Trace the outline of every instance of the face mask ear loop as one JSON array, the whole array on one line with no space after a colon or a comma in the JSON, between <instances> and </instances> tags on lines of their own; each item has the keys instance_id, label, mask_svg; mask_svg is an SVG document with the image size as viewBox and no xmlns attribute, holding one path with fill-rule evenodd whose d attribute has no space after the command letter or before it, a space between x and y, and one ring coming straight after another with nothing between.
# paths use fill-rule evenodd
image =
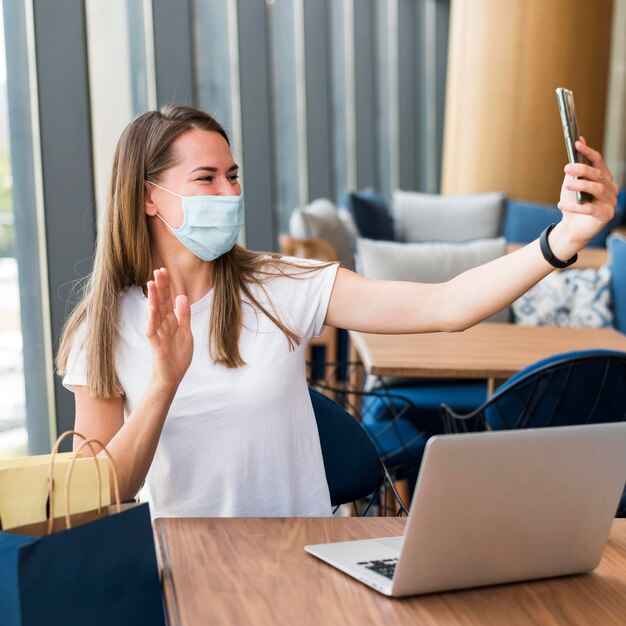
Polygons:
<instances>
[{"instance_id":1,"label":"face mask ear loop","mask_svg":"<svg viewBox=\"0 0 626 626\"><path fill-rule=\"evenodd\" d=\"M172 231L176 230L158 213L156 213L156 216L169 227L171 231Z\"/></svg>"},{"instance_id":2,"label":"face mask ear loop","mask_svg":"<svg viewBox=\"0 0 626 626\"><path fill-rule=\"evenodd\" d=\"M184 196L181 195L171 191L157 184L152 182L153 181L146 180L145 182L154 186L160 189L178 197L184 200ZM170 229L173 232L175 229L158 213L156 213L156 216L160 218Z\"/></svg>"},{"instance_id":3,"label":"face mask ear loop","mask_svg":"<svg viewBox=\"0 0 626 626\"><path fill-rule=\"evenodd\" d=\"M151 181L146 180L145 182L154 186L160 189L178 197L182 199L184 196L172 191L165 188Z\"/></svg>"}]
</instances>

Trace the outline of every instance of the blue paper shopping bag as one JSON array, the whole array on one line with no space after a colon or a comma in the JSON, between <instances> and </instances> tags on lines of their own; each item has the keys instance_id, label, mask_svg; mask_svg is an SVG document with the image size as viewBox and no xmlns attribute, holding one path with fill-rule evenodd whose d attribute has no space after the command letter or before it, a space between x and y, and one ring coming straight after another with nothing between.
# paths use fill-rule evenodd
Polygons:
<instances>
[{"instance_id":1,"label":"blue paper shopping bag","mask_svg":"<svg viewBox=\"0 0 626 626\"><path fill-rule=\"evenodd\" d=\"M113 506L100 507L96 510L70 515L70 485L72 469L70 465L66 482L67 511L64 517L55 518L52 510L48 520L0 532L0 626L82 625L101 626L165 626L164 612L149 509L147 504L134 503L121 505ZM50 479L50 498L52 503L53 480ZM113 465L113 475L117 493L117 481Z\"/></svg>"},{"instance_id":2,"label":"blue paper shopping bag","mask_svg":"<svg viewBox=\"0 0 626 626\"><path fill-rule=\"evenodd\" d=\"M72 528L54 532L48 536L45 523L0 533L0 623L4 626L40 626L47 625L80 626L164 625L162 598L148 504L128 504L117 513L114 506L104 507L99 515L96 511L72 516ZM17 534L30 531L34 534Z\"/></svg>"}]
</instances>

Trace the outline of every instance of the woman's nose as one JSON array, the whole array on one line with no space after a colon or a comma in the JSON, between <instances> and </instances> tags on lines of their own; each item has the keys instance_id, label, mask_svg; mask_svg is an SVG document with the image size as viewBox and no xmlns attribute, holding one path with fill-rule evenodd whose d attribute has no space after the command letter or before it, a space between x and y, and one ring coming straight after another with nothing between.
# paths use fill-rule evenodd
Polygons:
<instances>
[{"instance_id":1,"label":"woman's nose","mask_svg":"<svg viewBox=\"0 0 626 626\"><path fill-rule=\"evenodd\" d=\"M226 179L220 179L219 182L216 195L233 196L239 195L239 184L233 184L233 182L225 178Z\"/></svg>"}]
</instances>

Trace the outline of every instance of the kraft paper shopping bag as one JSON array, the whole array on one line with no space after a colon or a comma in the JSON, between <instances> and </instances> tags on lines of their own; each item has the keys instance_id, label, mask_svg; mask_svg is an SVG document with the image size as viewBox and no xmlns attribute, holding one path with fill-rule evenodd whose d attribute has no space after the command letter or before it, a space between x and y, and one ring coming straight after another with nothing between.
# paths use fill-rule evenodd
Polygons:
<instances>
[{"instance_id":1,"label":"kraft paper shopping bag","mask_svg":"<svg viewBox=\"0 0 626 626\"><path fill-rule=\"evenodd\" d=\"M5 530L32 523L47 520L49 471L52 454L0 460L0 529ZM98 506L98 469L89 458L77 459L74 472L72 492L73 512L79 512L93 510ZM65 515L65 506L63 495L64 483L68 465L73 457L74 453L58 453L54 464L53 478L57 486L53 493L55 498L54 507L55 515ZM107 458L98 458L99 470L102 483L102 504L106 505L110 503L109 473Z\"/></svg>"}]
</instances>

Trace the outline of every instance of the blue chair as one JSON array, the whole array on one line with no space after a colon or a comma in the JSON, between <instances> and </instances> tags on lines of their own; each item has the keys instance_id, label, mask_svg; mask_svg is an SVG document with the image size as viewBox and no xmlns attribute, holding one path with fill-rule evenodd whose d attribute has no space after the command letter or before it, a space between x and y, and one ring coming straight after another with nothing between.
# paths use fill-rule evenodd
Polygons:
<instances>
[{"instance_id":1,"label":"blue chair","mask_svg":"<svg viewBox=\"0 0 626 626\"><path fill-rule=\"evenodd\" d=\"M622 333L626 333L626 238L620 235L611 235L607 240L607 245L609 256L609 267L611 278L611 293L613 302L614 320L614 327Z\"/></svg>"},{"instance_id":2,"label":"blue chair","mask_svg":"<svg viewBox=\"0 0 626 626\"><path fill-rule=\"evenodd\" d=\"M364 391L361 382L365 375L362 363L345 361L333 362L318 361L309 363L309 384L336 399L360 424L374 445L379 456L395 480L405 480L408 488L405 499L409 498L415 483L428 438L433 435L443 433L439 411L440 404L445 401L452 402L457 410L470 410L482 402L487 396L486 382L477 381L453 381L441 380L409 381L405 384L396 380L391 385L387 379L370 380Z\"/></svg>"},{"instance_id":3,"label":"blue chair","mask_svg":"<svg viewBox=\"0 0 626 626\"><path fill-rule=\"evenodd\" d=\"M441 407L441 414L446 432L467 432L471 431L533 428L622 421L626 420L626 353L606 350L589 350L555 355L531 365L510 378L486 401L473 411L466 414L458 414L444 403ZM617 516L626 516L626 491L618 509Z\"/></svg>"},{"instance_id":4,"label":"blue chair","mask_svg":"<svg viewBox=\"0 0 626 626\"><path fill-rule=\"evenodd\" d=\"M330 493L332 507L365 499L370 500L365 513L367 513L377 494L389 487L397 503L397 512L409 515L408 511L398 494L388 471L367 433L352 416L334 401L317 390L309 388L310 395L317 423L325 470ZM384 498L385 506L388 499Z\"/></svg>"}]
</instances>

